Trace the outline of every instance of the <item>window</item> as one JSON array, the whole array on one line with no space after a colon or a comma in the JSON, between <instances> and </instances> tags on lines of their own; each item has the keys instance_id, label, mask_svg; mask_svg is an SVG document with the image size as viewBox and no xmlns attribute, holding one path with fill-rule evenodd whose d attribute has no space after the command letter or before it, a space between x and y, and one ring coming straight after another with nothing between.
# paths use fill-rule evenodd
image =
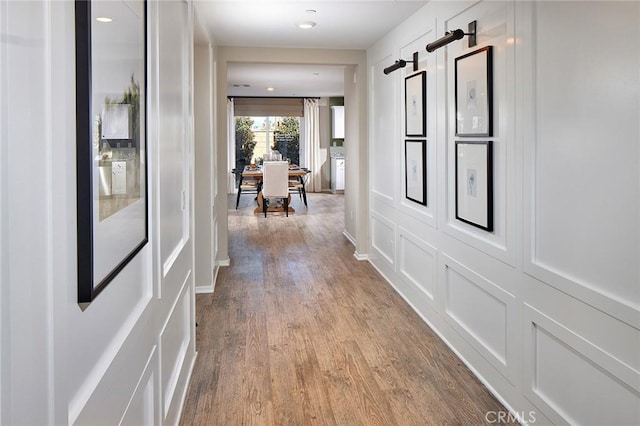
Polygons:
<instances>
[{"instance_id":1,"label":"window","mask_svg":"<svg viewBox=\"0 0 640 426\"><path fill-rule=\"evenodd\" d=\"M285 117L243 116L235 116L236 142L236 167L240 168L247 164L260 163L265 153L276 150L282 154L283 159L288 158L293 164L300 164L300 117L294 116Z\"/></svg>"}]
</instances>

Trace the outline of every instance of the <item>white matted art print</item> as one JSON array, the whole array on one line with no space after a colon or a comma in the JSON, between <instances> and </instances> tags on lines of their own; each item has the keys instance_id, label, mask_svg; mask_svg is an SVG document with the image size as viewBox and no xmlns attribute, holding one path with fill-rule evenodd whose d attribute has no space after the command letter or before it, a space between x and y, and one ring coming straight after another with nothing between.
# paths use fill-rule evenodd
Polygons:
<instances>
[{"instance_id":1,"label":"white matted art print","mask_svg":"<svg viewBox=\"0 0 640 426\"><path fill-rule=\"evenodd\" d=\"M426 182L426 141L422 140L405 140L405 191L406 198L422 205L427 205Z\"/></svg>"},{"instance_id":2,"label":"white matted art print","mask_svg":"<svg viewBox=\"0 0 640 426\"><path fill-rule=\"evenodd\" d=\"M464 222L490 232L493 232L493 184L492 161L492 141L475 142L457 141L455 153L456 157L456 218Z\"/></svg>"},{"instance_id":3,"label":"white matted art print","mask_svg":"<svg viewBox=\"0 0 640 426\"><path fill-rule=\"evenodd\" d=\"M425 94L426 84L426 72L422 71L405 78L405 136L426 136L426 98Z\"/></svg>"},{"instance_id":4,"label":"white matted art print","mask_svg":"<svg viewBox=\"0 0 640 426\"><path fill-rule=\"evenodd\" d=\"M455 59L455 97L456 119L456 136L492 136L493 121L492 116L493 89L492 84L492 47L488 46Z\"/></svg>"}]
</instances>

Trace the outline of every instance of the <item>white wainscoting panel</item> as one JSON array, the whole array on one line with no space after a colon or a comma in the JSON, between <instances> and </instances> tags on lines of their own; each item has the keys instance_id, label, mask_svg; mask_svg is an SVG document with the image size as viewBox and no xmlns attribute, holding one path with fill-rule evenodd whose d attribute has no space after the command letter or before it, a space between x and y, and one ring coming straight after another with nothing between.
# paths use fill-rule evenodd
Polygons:
<instances>
[{"instance_id":1,"label":"white wainscoting panel","mask_svg":"<svg viewBox=\"0 0 640 426\"><path fill-rule=\"evenodd\" d=\"M370 123L371 130L370 167L371 191L391 201L395 199L394 186L395 188L396 145L400 143L395 136L396 132L396 124L398 113L395 108L395 104L389 100L397 98L396 87L399 76L395 73L390 75L384 75L383 69L394 62L391 52L371 67L370 80L370 87L376 87L371 92L371 107L378 118Z\"/></svg>"},{"instance_id":2,"label":"white wainscoting panel","mask_svg":"<svg viewBox=\"0 0 640 426\"><path fill-rule=\"evenodd\" d=\"M525 304L525 367L526 365L524 394L552 420L559 423L603 425L637 425L640 420L640 373L610 355L603 349L598 347L534 308Z\"/></svg>"},{"instance_id":3,"label":"white wainscoting panel","mask_svg":"<svg viewBox=\"0 0 640 426\"><path fill-rule=\"evenodd\" d=\"M145 315L151 308L152 295L150 275L144 269L150 266L148 245L130 263L110 284L110 289L106 290L91 305L86 311L74 310L69 315L70 331L74 338L69 340L71 347L78 349L71 352L66 359L76 370L66 378L67 384L76 391L68 403L70 422L74 422L92 401L93 394L102 392L99 387L105 387L100 383L109 377L109 370L114 371L113 364L118 358L123 350L132 350L127 342L131 336L139 331ZM86 346L87 341L95 342Z\"/></svg>"},{"instance_id":4,"label":"white wainscoting panel","mask_svg":"<svg viewBox=\"0 0 640 426\"><path fill-rule=\"evenodd\" d=\"M142 372L151 365L150 360L155 352L154 337L148 330L137 326L120 346L116 356L104 372L96 370L88 377L87 381L69 403L68 423L75 425L105 425L116 424L120 421L139 385ZM98 384L93 388L88 387L98 375L100 374ZM149 323L151 319L147 318L139 321Z\"/></svg>"},{"instance_id":5,"label":"white wainscoting panel","mask_svg":"<svg viewBox=\"0 0 640 426\"><path fill-rule=\"evenodd\" d=\"M533 2L532 13L535 17L533 30L535 39L530 45L538 47L530 52L535 86L531 107L537 118L527 136L525 156L525 189L536 196L525 199L525 272L640 329L640 243L640 225L638 219L640 213L639 146L640 130L638 126L640 78L638 74L640 55L640 4L636 2ZM565 111L574 111L571 127L566 124ZM564 36L572 33L571 40L582 40L578 47ZM594 75L617 76L592 81ZM602 52L597 61L593 61L593 51ZM618 41L617 33L627 35ZM579 23L590 21L587 27Z\"/></svg>"},{"instance_id":6,"label":"white wainscoting panel","mask_svg":"<svg viewBox=\"0 0 640 426\"><path fill-rule=\"evenodd\" d=\"M165 261L163 265L163 278L166 278L170 272L174 264L177 260L185 247L187 246L188 240L187 238L182 238L177 244L174 248L173 252L169 254Z\"/></svg>"},{"instance_id":7,"label":"white wainscoting panel","mask_svg":"<svg viewBox=\"0 0 640 426\"><path fill-rule=\"evenodd\" d=\"M184 364L190 338L190 292L187 284L191 276L191 271L189 271L182 289L181 295L177 300L160 335L161 369L162 387L164 394L164 415L166 416L170 407L179 377Z\"/></svg>"},{"instance_id":8,"label":"white wainscoting panel","mask_svg":"<svg viewBox=\"0 0 640 426\"><path fill-rule=\"evenodd\" d=\"M371 216L371 234L372 248L379 252L391 265L395 265L395 224L374 213Z\"/></svg>"},{"instance_id":9,"label":"white wainscoting panel","mask_svg":"<svg viewBox=\"0 0 640 426\"><path fill-rule=\"evenodd\" d=\"M158 6L159 25L163 30L158 33L158 43L160 67L158 71L159 85L162 89L159 96L159 114L162 118L159 123L158 138L160 181L159 185L163 190L158 194L159 202L161 241L161 259L165 274L171 268L171 264L178 256L188 234L187 182L185 170L189 170L186 134L185 106L186 98L184 92L183 81L189 78L185 74L184 62L186 54L184 47L186 43L183 27L175 22L186 22L184 2L165 2L159 1Z\"/></svg>"},{"instance_id":10,"label":"white wainscoting panel","mask_svg":"<svg viewBox=\"0 0 640 426\"><path fill-rule=\"evenodd\" d=\"M443 303L444 303L445 320L457 331L494 367L508 380L513 383L513 357L514 351L512 345L514 338L513 332L515 328L511 326L514 322L514 296L445 254L441 254L441 271L445 291Z\"/></svg>"},{"instance_id":11,"label":"white wainscoting panel","mask_svg":"<svg viewBox=\"0 0 640 426\"><path fill-rule=\"evenodd\" d=\"M158 423L155 408L156 376L153 371L157 366L157 355L156 346L154 348L127 408L118 426L154 425Z\"/></svg>"},{"instance_id":12,"label":"white wainscoting panel","mask_svg":"<svg viewBox=\"0 0 640 426\"><path fill-rule=\"evenodd\" d=\"M398 236L399 240L398 249L398 271L402 277L417 288L421 290L430 301L433 302L436 288L437 270L437 250L432 246L416 237L410 232L402 227L398 227Z\"/></svg>"}]
</instances>

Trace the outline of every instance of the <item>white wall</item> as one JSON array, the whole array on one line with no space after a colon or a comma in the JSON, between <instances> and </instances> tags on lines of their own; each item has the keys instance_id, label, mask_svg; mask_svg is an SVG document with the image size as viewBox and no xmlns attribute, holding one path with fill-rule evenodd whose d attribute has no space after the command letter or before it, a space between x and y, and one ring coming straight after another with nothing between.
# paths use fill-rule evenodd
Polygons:
<instances>
[{"instance_id":1,"label":"white wall","mask_svg":"<svg viewBox=\"0 0 640 426\"><path fill-rule=\"evenodd\" d=\"M194 56L194 108L195 142L195 227L197 231L195 237L195 280L197 292L212 292L214 287L216 273L219 266L213 261L216 257L215 243L217 236L217 213L214 208L215 192L217 185L215 181L214 134L215 128L213 50L210 44L195 45Z\"/></svg>"},{"instance_id":2,"label":"white wall","mask_svg":"<svg viewBox=\"0 0 640 426\"><path fill-rule=\"evenodd\" d=\"M320 191L326 191L330 190L331 183L330 180L330 161L331 129L331 110L329 106L329 98L321 98L319 101L319 142L321 158L325 160L322 163L320 175Z\"/></svg>"},{"instance_id":3,"label":"white wall","mask_svg":"<svg viewBox=\"0 0 640 426\"><path fill-rule=\"evenodd\" d=\"M435 329L497 396L525 421L538 424L637 424L640 420L640 216L640 5L636 2L435 2L427 5L368 51L370 99L369 105L370 259L418 313ZM494 136L468 139L493 141L495 230L489 233L459 221L455 217L455 141L464 139L455 135L454 58L489 44L494 48ZM427 71L427 207L404 198L404 80L412 66L385 76L381 70L400 58L408 59L418 50L421 69ZM477 19L479 36L477 48L468 48L466 38L428 54L424 45Z\"/></svg>"},{"instance_id":4,"label":"white wall","mask_svg":"<svg viewBox=\"0 0 640 426\"><path fill-rule=\"evenodd\" d=\"M3 2L0 6L2 40L0 46L0 55L2 67L0 83L1 102L0 129L2 141L0 158L1 242L2 281L0 291L2 320L0 324L2 336L0 341L1 379L1 424L29 423L40 424L51 422L54 405L49 398L49 388L55 384L50 365L54 348L50 338L55 325L51 322L53 289L51 247L53 243L53 232L51 228L51 169L53 123L51 121L51 106L41 102L41 97L52 90L50 78L44 78L42 71L48 63L50 46L44 42L44 25L49 19L48 12L40 5L33 3L20 5L15 2Z\"/></svg>"},{"instance_id":5,"label":"white wall","mask_svg":"<svg viewBox=\"0 0 640 426\"><path fill-rule=\"evenodd\" d=\"M366 259L368 249L367 231L369 222L367 217L365 208L368 204L368 192L365 190L368 170L367 165L362 159L367 158L367 145L368 133L365 125L367 116L367 92L360 89L367 86L367 74L365 65L351 65L345 67L344 76L345 137L343 144L345 156L345 186L344 197L345 203L344 234L355 246L354 256L360 260Z\"/></svg>"},{"instance_id":6,"label":"white wall","mask_svg":"<svg viewBox=\"0 0 640 426\"><path fill-rule=\"evenodd\" d=\"M195 354L194 333L193 220L193 139L191 86L192 40L191 4L181 2L148 2L148 147L149 243L83 312L77 304L76 258L75 137L75 97L74 2L2 2L0 57L2 61L0 133L2 140L0 199L2 203L0 229L2 233L0 307L2 314L0 360L2 364L0 416L1 424L175 424L178 420Z\"/></svg>"}]
</instances>

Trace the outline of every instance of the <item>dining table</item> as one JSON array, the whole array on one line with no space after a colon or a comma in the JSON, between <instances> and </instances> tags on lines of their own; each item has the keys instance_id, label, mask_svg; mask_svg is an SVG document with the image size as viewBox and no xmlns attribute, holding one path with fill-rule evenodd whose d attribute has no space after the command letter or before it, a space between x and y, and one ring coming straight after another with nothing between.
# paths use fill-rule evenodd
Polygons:
<instances>
[{"instance_id":1,"label":"dining table","mask_svg":"<svg viewBox=\"0 0 640 426\"><path fill-rule=\"evenodd\" d=\"M305 185L306 187L307 175L312 172L308 168L300 167L297 165L291 164L289 167L289 179L298 181L300 185L300 192L302 196L305 207L308 207ZM259 165L247 165L242 170L239 179L238 191L239 191L244 179L251 179L261 181L263 177L262 167ZM257 202L258 206L253 212L258 214L262 212L262 204L264 201L259 187L258 189ZM283 206L269 206L267 211L283 211ZM289 206L289 212L292 213L296 211L293 207Z\"/></svg>"}]
</instances>

